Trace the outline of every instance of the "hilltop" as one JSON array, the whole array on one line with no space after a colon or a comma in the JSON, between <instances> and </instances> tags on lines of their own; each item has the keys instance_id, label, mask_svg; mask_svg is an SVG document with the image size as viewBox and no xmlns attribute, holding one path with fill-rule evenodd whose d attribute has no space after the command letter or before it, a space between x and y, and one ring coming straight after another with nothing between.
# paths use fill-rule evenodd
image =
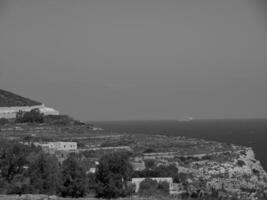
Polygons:
<instances>
[{"instance_id":1,"label":"hilltop","mask_svg":"<svg viewBox=\"0 0 267 200\"><path fill-rule=\"evenodd\" d=\"M11 107L28 106L33 106L42 105L42 103L32 100L28 98L26 98L8 91L7 91L0 89L0 107Z\"/></svg>"}]
</instances>

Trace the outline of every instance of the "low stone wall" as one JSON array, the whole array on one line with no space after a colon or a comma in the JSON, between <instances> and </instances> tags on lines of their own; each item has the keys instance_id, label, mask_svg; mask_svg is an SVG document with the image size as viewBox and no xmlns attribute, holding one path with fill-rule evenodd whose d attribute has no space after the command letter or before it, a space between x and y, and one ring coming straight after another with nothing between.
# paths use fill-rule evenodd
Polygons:
<instances>
[{"instance_id":1,"label":"low stone wall","mask_svg":"<svg viewBox=\"0 0 267 200\"><path fill-rule=\"evenodd\" d=\"M172 158L176 157L177 158L186 158L184 159L191 158L195 158L202 159L206 156L214 156L229 153L233 153L233 151L222 151L220 152L205 153L201 154L180 154L177 152L167 152L149 153L144 153L143 156L145 160L150 159L157 159Z\"/></svg>"}]
</instances>

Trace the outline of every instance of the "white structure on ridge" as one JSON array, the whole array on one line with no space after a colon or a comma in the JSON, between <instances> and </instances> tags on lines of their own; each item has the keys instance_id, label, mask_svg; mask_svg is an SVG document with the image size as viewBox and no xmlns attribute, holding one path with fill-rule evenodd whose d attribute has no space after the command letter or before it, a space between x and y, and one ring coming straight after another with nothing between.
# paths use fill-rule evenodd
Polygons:
<instances>
[{"instance_id":1,"label":"white structure on ridge","mask_svg":"<svg viewBox=\"0 0 267 200\"><path fill-rule=\"evenodd\" d=\"M28 112L34 109L39 109L41 113L43 113L45 115L59 115L59 112L56 110L52 108L47 107L43 104L39 105L33 106L25 106L7 107L0 107L0 118L8 118L6 119L16 118L16 115L19 111Z\"/></svg>"}]
</instances>

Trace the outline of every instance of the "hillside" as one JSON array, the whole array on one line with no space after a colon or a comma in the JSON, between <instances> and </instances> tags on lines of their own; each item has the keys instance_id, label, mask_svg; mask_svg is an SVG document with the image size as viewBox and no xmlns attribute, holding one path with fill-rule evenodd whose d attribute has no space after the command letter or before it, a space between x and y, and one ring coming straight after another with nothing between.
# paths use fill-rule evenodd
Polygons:
<instances>
[{"instance_id":1,"label":"hillside","mask_svg":"<svg viewBox=\"0 0 267 200\"><path fill-rule=\"evenodd\" d=\"M260 197L267 192L267 175L259 161L256 160L253 150L251 148L181 136L175 136L136 134L130 134L105 131L95 131L88 124L80 123L61 123L59 116L50 120L57 120L57 124L50 121L39 124L33 123L7 124L0 128L0 138L4 138L26 144L41 144L46 146L49 142L77 142L77 149L63 150L66 154L65 158L60 150L51 153L60 161L66 158L68 154L75 152L78 159L83 158L79 161L86 171L94 170L97 166L96 162L108 153L121 152L127 153L129 159L134 171L132 178L155 177L166 177L171 176L175 181L173 185L172 195L192 195L201 196L201 194L209 196L214 195L219 197L213 199L231 199L235 197L240 200L265 199ZM175 166L178 171L173 174L168 174L166 168L161 167ZM147 170L147 165L148 161L152 161L152 165L151 169ZM11 200L19 199L18 200L26 199L19 197ZM142 200L138 195L136 200ZM167 197L161 199L176 199ZM9 199L4 195L2 199ZM88 198L88 200L94 200L94 198ZM89 196L94 193L88 193ZM37 199L42 199L37 196ZM155 199L151 197L150 200Z\"/></svg>"},{"instance_id":2,"label":"hillside","mask_svg":"<svg viewBox=\"0 0 267 200\"><path fill-rule=\"evenodd\" d=\"M13 93L0 89L0 107L6 107L23 106L32 106L41 105L42 103L29 99Z\"/></svg>"}]
</instances>

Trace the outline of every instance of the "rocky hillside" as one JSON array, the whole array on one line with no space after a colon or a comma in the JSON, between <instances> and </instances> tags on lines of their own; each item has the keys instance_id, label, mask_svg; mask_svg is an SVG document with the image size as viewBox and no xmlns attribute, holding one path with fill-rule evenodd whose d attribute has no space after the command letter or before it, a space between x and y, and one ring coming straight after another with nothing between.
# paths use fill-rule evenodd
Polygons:
<instances>
[{"instance_id":1,"label":"rocky hillside","mask_svg":"<svg viewBox=\"0 0 267 200\"><path fill-rule=\"evenodd\" d=\"M6 107L23 106L34 106L41 105L42 103L26 98L10 92L0 89L0 107Z\"/></svg>"}]
</instances>

